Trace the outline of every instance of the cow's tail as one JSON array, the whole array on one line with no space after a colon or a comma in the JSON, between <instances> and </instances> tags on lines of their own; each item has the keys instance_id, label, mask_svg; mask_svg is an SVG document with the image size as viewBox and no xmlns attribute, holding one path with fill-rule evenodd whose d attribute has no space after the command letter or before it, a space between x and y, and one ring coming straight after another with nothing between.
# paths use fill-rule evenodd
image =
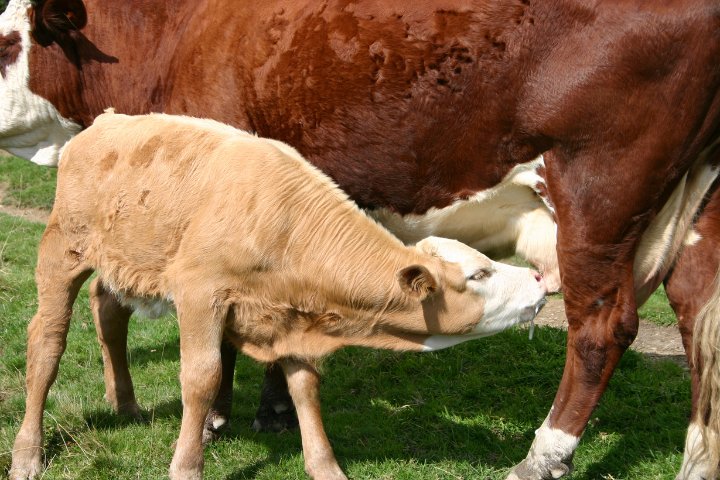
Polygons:
<instances>
[{"instance_id":1,"label":"cow's tail","mask_svg":"<svg viewBox=\"0 0 720 480\"><path fill-rule=\"evenodd\" d=\"M701 367L697 413L694 422L700 427L704 449L701 455L707 456L702 463L711 466L716 470L708 478L714 478L718 473L718 465L720 461L720 274L715 279L711 297L697 316L694 329L693 354L694 364Z\"/></svg>"}]
</instances>

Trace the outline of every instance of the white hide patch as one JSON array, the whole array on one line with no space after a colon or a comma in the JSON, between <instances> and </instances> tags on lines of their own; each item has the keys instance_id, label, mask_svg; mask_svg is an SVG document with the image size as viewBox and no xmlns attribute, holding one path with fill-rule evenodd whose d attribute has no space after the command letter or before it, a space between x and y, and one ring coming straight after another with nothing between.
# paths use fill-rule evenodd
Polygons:
<instances>
[{"instance_id":1,"label":"white hide patch","mask_svg":"<svg viewBox=\"0 0 720 480\"><path fill-rule=\"evenodd\" d=\"M424 252L433 254L447 261L459 264L467 280L467 287L474 290L486 300L484 307L483 317L471 333L463 335L437 335L429 337L424 343L423 351L433 351L450 347L463 342L492 335L520 323L532 321L544 304L547 291L543 282L537 280L533 270L512 266L492 261L477 251L455 240L434 237L430 237L419 242L416 247ZM485 278L474 280L469 278L482 267L487 268L488 263L491 274Z\"/></svg>"},{"instance_id":2,"label":"white hide patch","mask_svg":"<svg viewBox=\"0 0 720 480\"><path fill-rule=\"evenodd\" d=\"M701 240L702 240L702 236L696 231L693 229L688 232L688 233L685 238L684 243L683 241L684 246L692 246L696 244Z\"/></svg>"},{"instance_id":3,"label":"white hide patch","mask_svg":"<svg viewBox=\"0 0 720 480\"><path fill-rule=\"evenodd\" d=\"M643 234L635 257L634 268L636 299L638 306L642 305L663 280L684 245L691 244L700 237L696 234L693 238L692 221L705 196L718 174L718 169L706 163L704 151L693 168L685 174L664 206Z\"/></svg>"},{"instance_id":4,"label":"white hide patch","mask_svg":"<svg viewBox=\"0 0 720 480\"><path fill-rule=\"evenodd\" d=\"M7 35L16 30L20 35L22 49L15 63L7 67L5 78L0 77L0 148L40 165L54 166L58 164L61 149L69 139L80 131L81 127L75 123L62 117L56 108L48 101L30 91L29 86L29 49L31 44L30 23L27 13L31 6L30 0L12 0L0 17L0 34ZM58 79L48 79L48 81L62 81Z\"/></svg>"},{"instance_id":5,"label":"white hide patch","mask_svg":"<svg viewBox=\"0 0 720 480\"><path fill-rule=\"evenodd\" d=\"M456 239L471 247L483 252L517 253L533 264L544 274L549 291L557 291L560 286L559 270L556 251L557 228L549 206L535 190L537 185L545 182L537 172L544 164L544 158L540 156L530 162L515 166L497 186L480 192L465 200L459 200L447 207L439 209L434 208L421 215L413 214L402 216L385 209L369 211L370 215L406 244L412 244L428 236L437 236Z\"/></svg>"},{"instance_id":6,"label":"white hide patch","mask_svg":"<svg viewBox=\"0 0 720 480\"><path fill-rule=\"evenodd\" d=\"M114 294L118 301L123 305L132 309L134 313L144 318L153 319L159 318L169 313L175 313L175 306L171 297L166 298L150 297L140 297L129 295L124 291L115 287L107 278L101 276L103 285Z\"/></svg>"}]
</instances>

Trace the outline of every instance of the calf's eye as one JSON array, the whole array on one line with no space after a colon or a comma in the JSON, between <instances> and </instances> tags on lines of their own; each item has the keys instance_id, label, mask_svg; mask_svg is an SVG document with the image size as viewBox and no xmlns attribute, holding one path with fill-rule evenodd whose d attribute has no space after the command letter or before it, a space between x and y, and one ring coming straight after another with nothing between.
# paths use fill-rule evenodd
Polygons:
<instances>
[{"instance_id":1,"label":"calf's eye","mask_svg":"<svg viewBox=\"0 0 720 480\"><path fill-rule=\"evenodd\" d=\"M489 277L493 274L493 270L490 268L482 268L471 276L470 276L469 280L472 280L477 281L485 279Z\"/></svg>"}]
</instances>

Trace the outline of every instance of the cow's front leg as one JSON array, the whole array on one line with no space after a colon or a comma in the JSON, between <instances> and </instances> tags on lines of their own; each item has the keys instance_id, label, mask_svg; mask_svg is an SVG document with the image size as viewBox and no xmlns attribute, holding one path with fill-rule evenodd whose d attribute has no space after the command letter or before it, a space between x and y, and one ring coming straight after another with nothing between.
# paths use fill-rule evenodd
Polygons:
<instances>
[{"instance_id":1,"label":"cow's front leg","mask_svg":"<svg viewBox=\"0 0 720 480\"><path fill-rule=\"evenodd\" d=\"M675 480L701 480L714 478L715 467L705 453L702 440L701 418L709 416L707 412L698 416L698 408L700 369L696 364L692 351L695 321L704 305L709 301L714 293L715 277L720 267L720 190L716 190L695 223L695 234L689 237L690 242L686 245L679 259L665 282L666 290L671 305L676 314L691 374L692 403L691 420L687 433L682 466Z\"/></svg>"},{"instance_id":2,"label":"cow's front leg","mask_svg":"<svg viewBox=\"0 0 720 480\"><path fill-rule=\"evenodd\" d=\"M621 356L634 339L637 332L638 320L634 300L634 292L631 277L625 285L595 299L585 298L565 297L569 323L566 364L559 389L550 412L540 428L536 430L536 437L526 458L514 468L508 478L512 480L541 480L557 479L571 472L573 454L593 410L596 406Z\"/></svg>"},{"instance_id":3,"label":"cow's front leg","mask_svg":"<svg viewBox=\"0 0 720 480\"><path fill-rule=\"evenodd\" d=\"M264 382L261 393L260 404L254 421L252 426L255 431L278 432L296 428L298 425L298 420L293 400L288 390L288 385L282 368L277 364L269 364L265 372Z\"/></svg>"},{"instance_id":4,"label":"cow's front leg","mask_svg":"<svg viewBox=\"0 0 720 480\"><path fill-rule=\"evenodd\" d=\"M668 176L653 176L653 159L662 158L663 151L660 144L655 152L647 142L629 145L619 153L588 142L581 142L570 148L559 148L545 154L548 188L555 206L558 229L558 255L568 323L568 335L565 367L559 388L548 416L538 430L527 457L512 470L508 478L514 480L543 480L559 478L571 472L573 454L592 412L598 403L619 360L637 334L638 322L634 280L634 263L643 234L661 206L656 192L672 193L679 179ZM637 178L655 179L657 183L645 182L640 189L635 182ZM624 169L621 177L617 176L620 158Z\"/></svg>"},{"instance_id":5,"label":"cow's front leg","mask_svg":"<svg viewBox=\"0 0 720 480\"><path fill-rule=\"evenodd\" d=\"M290 393L296 405L301 434L305 465L305 469L309 476L315 480L346 480L346 477L338 465L322 424L319 395L319 375L315 369L306 363L290 359L284 359L279 362L286 377Z\"/></svg>"}]
</instances>

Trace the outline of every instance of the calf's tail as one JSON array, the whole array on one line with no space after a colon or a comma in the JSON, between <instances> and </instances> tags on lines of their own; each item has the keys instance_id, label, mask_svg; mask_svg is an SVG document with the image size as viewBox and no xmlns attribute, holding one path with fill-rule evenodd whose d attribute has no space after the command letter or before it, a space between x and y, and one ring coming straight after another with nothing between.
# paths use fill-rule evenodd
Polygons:
<instances>
[{"instance_id":1,"label":"calf's tail","mask_svg":"<svg viewBox=\"0 0 720 480\"><path fill-rule=\"evenodd\" d=\"M703 451L698 453L706 457L702 463L715 469L708 478L715 478L718 474L718 466L720 462L720 274L715 279L712 294L708 302L699 313L695 321L693 345L693 356L695 365L701 368L697 417L693 420L700 427L703 443Z\"/></svg>"}]
</instances>

